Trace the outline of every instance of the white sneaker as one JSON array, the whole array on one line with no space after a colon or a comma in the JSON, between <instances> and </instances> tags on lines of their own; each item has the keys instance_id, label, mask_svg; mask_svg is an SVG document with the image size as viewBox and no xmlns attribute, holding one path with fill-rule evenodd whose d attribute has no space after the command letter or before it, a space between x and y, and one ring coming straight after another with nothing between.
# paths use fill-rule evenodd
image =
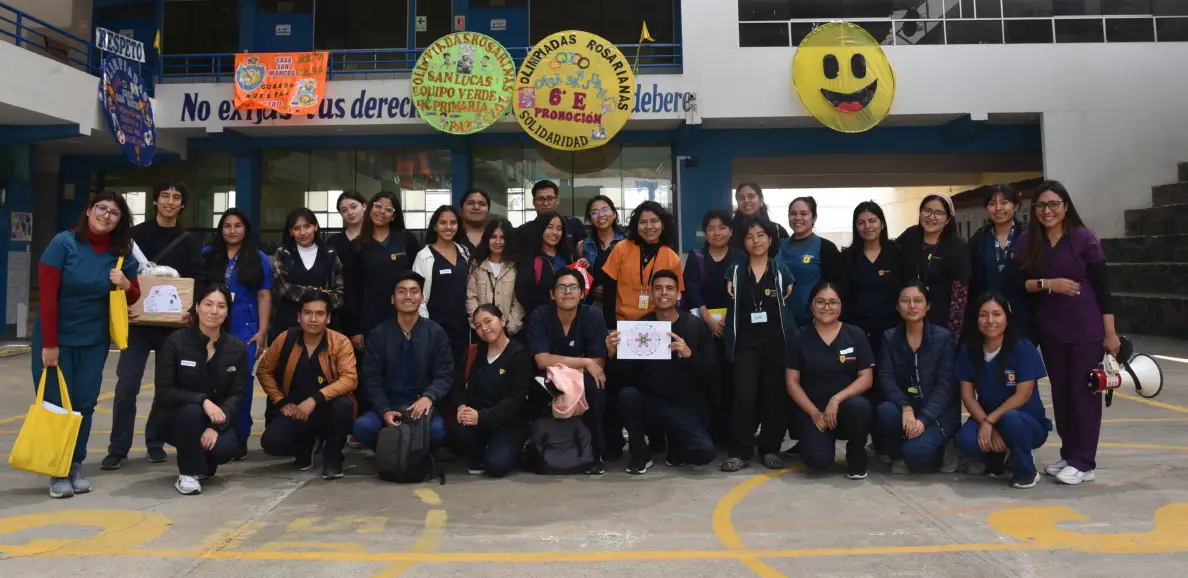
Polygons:
<instances>
[{"instance_id":1,"label":"white sneaker","mask_svg":"<svg viewBox=\"0 0 1188 578\"><path fill-rule=\"evenodd\" d=\"M1067 461L1062 459L1045 467L1043 471L1046 475L1053 476L1057 475L1068 466Z\"/></svg>"},{"instance_id":2,"label":"white sneaker","mask_svg":"<svg viewBox=\"0 0 1188 578\"><path fill-rule=\"evenodd\" d=\"M1085 472L1079 470L1072 466L1067 466L1055 476L1058 482L1069 485L1077 485L1086 482L1091 482L1095 481L1095 476L1092 470Z\"/></svg>"},{"instance_id":3,"label":"white sneaker","mask_svg":"<svg viewBox=\"0 0 1188 578\"><path fill-rule=\"evenodd\" d=\"M202 490L200 482L194 476L179 475L175 485L175 487L180 494L187 495L200 494Z\"/></svg>"},{"instance_id":4,"label":"white sneaker","mask_svg":"<svg viewBox=\"0 0 1188 578\"><path fill-rule=\"evenodd\" d=\"M904 460L894 460L891 466L891 473L897 475L902 475L911 474L910 469Z\"/></svg>"},{"instance_id":5,"label":"white sneaker","mask_svg":"<svg viewBox=\"0 0 1188 578\"><path fill-rule=\"evenodd\" d=\"M485 474L485 469L481 468L468 468L468 474L477 476Z\"/></svg>"},{"instance_id":6,"label":"white sneaker","mask_svg":"<svg viewBox=\"0 0 1188 578\"><path fill-rule=\"evenodd\" d=\"M1038 472L1034 474L1031 480L1020 480L1012 482L1012 487L1016 489L1029 489L1035 487L1038 483L1041 477Z\"/></svg>"}]
</instances>

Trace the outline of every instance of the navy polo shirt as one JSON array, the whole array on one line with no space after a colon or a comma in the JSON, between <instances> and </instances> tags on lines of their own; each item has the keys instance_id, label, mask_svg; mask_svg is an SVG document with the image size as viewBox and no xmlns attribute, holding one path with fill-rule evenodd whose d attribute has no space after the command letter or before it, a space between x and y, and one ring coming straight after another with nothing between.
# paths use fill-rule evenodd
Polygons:
<instances>
[{"instance_id":1,"label":"navy polo shirt","mask_svg":"<svg viewBox=\"0 0 1188 578\"><path fill-rule=\"evenodd\" d=\"M962 345L955 364L954 373L957 381L974 383L978 401L986 412L992 412L1014 394L1017 384L1032 381L1037 381L1047 375L1045 366L1038 350L1029 340L1020 340L1001 366L998 357L984 362L977 380L974 380L974 367L966 345ZM1045 411L1037 387L1021 409L1042 421L1046 419ZM979 350L978 355L984 354Z\"/></svg>"},{"instance_id":2,"label":"navy polo shirt","mask_svg":"<svg viewBox=\"0 0 1188 578\"><path fill-rule=\"evenodd\" d=\"M603 358L607 356L605 340L607 333L606 324L599 310L588 305L580 305L568 333L563 330L557 311L556 304L551 304L539 307L531 313L527 325L527 336L530 352L534 356L542 353L579 358Z\"/></svg>"}]
</instances>

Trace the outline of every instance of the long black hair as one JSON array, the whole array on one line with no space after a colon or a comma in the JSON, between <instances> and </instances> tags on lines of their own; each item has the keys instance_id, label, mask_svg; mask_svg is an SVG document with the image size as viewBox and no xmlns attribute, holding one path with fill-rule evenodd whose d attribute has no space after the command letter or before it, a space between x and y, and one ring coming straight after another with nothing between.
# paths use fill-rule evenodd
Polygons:
<instances>
[{"instance_id":1,"label":"long black hair","mask_svg":"<svg viewBox=\"0 0 1188 578\"><path fill-rule=\"evenodd\" d=\"M1080 228L1085 228L1085 224L1079 215L1068 191L1060 182L1048 180L1041 183L1035 187L1031 207L1031 214L1027 229L1027 243L1023 250L1022 261L1022 266L1024 270L1038 273L1041 262L1043 246L1047 241L1047 237L1044 227L1038 218L1038 200L1040 195L1045 192L1050 191L1058 195L1064 204L1066 213L1062 225L1064 235L1071 242L1072 238L1071 233Z\"/></svg>"},{"instance_id":2,"label":"long black hair","mask_svg":"<svg viewBox=\"0 0 1188 578\"><path fill-rule=\"evenodd\" d=\"M585 220L593 226L594 222L590 215L594 202L601 201L608 205L614 215L611 226L612 230L619 234L623 234L622 226L618 219L618 210L612 199L605 195L597 195L589 199L585 207Z\"/></svg>"},{"instance_id":3,"label":"long black hair","mask_svg":"<svg viewBox=\"0 0 1188 578\"><path fill-rule=\"evenodd\" d=\"M505 267L514 265L513 257L517 254L513 251L513 237L515 233L514 227L507 219L497 218L489 221L484 228L483 235L470 260L470 267L472 271L477 269L490 257L490 240L496 230L502 231L504 238L503 262Z\"/></svg>"},{"instance_id":4,"label":"long black hair","mask_svg":"<svg viewBox=\"0 0 1188 578\"><path fill-rule=\"evenodd\" d=\"M320 224L312 210L306 207L299 207L291 210L288 214L285 221L284 229L282 233L282 246L292 252L297 250L297 243L290 230L297 225L298 219L303 219L308 223L314 225L317 229L314 235L314 244L320 247L322 244L322 238Z\"/></svg>"},{"instance_id":5,"label":"long black hair","mask_svg":"<svg viewBox=\"0 0 1188 578\"><path fill-rule=\"evenodd\" d=\"M739 183L735 189L735 196L737 201L738 192L745 188L749 188L753 190L761 201L761 205L757 214L765 218L770 220L769 209L766 203L763 191L758 183L750 182L742 182L744 183ZM735 215L738 215L737 210Z\"/></svg>"},{"instance_id":6,"label":"long black hair","mask_svg":"<svg viewBox=\"0 0 1188 578\"><path fill-rule=\"evenodd\" d=\"M361 250L375 243L374 236L374 224L371 218L371 214L378 199L385 198L389 200L394 210L389 227L389 235L403 234L405 230L405 222L401 204L398 195L389 191L380 191L373 196L367 204L367 208L363 220L361 231L354 241L356 250Z\"/></svg>"},{"instance_id":7,"label":"long black hair","mask_svg":"<svg viewBox=\"0 0 1188 578\"><path fill-rule=\"evenodd\" d=\"M880 220L882 227L879 238L880 247L884 249L888 248L891 244L888 231L887 223L884 212L880 205L872 200L859 203L854 209L852 219L852 237L851 244L844 249L843 252L849 252L863 249L863 241L859 233L857 222L860 215L866 211L874 215Z\"/></svg>"},{"instance_id":8,"label":"long black hair","mask_svg":"<svg viewBox=\"0 0 1188 578\"><path fill-rule=\"evenodd\" d=\"M122 194L108 189L95 194L90 200L86 208L80 215L73 228L76 239L81 242L86 242L86 236L89 226L87 211L93 209L99 202L106 201L114 202L120 212L120 218L115 228L109 233L111 242L110 252L115 255L126 255L131 252L132 240L133 217L129 207Z\"/></svg>"},{"instance_id":9,"label":"long black hair","mask_svg":"<svg viewBox=\"0 0 1188 578\"><path fill-rule=\"evenodd\" d=\"M433 213L428 223L425 240L425 246L433 245L438 240L438 235L436 228L438 221L444 213L448 212L453 214L458 224L458 227L461 228L462 222L459 211L450 205L440 205Z\"/></svg>"},{"instance_id":10,"label":"long black hair","mask_svg":"<svg viewBox=\"0 0 1188 578\"><path fill-rule=\"evenodd\" d=\"M1006 322L1001 348L995 359L998 375L1006 371L1006 365L1020 339L1013 322L1013 315L1006 296L994 290L988 290L980 295L973 303L974 319L979 319L981 307L990 302L997 303L1004 311ZM967 331L965 341L967 353L973 366L973 377L975 386L980 379L985 364L984 351L984 338L975 320L973 328Z\"/></svg>"},{"instance_id":11,"label":"long black hair","mask_svg":"<svg viewBox=\"0 0 1188 578\"><path fill-rule=\"evenodd\" d=\"M237 281L252 290L258 290L264 281L263 267L258 249L258 242L254 236L251 223L244 211L238 208L228 208L220 217L215 236L205 257L208 279L217 280L225 279L228 263L227 246L222 233L225 221L230 217L237 217L244 223L245 233L244 239L238 252L235 266Z\"/></svg>"},{"instance_id":12,"label":"long black hair","mask_svg":"<svg viewBox=\"0 0 1188 578\"><path fill-rule=\"evenodd\" d=\"M677 235L674 215L656 201L647 200L639 204L632 213L628 224L627 239L642 247L643 241L638 230L643 212L652 212L661 220L662 229L658 243L675 250Z\"/></svg>"},{"instance_id":13,"label":"long black hair","mask_svg":"<svg viewBox=\"0 0 1188 578\"><path fill-rule=\"evenodd\" d=\"M551 212L539 213L535 219L521 227L517 233L518 236L515 243L517 250L517 262L530 260L541 252L543 243L543 233L554 219L560 219L563 230L563 235L556 247L556 253L566 258L569 263L577 260L574 250L565 240L564 233L564 219L559 213Z\"/></svg>"},{"instance_id":14,"label":"long black hair","mask_svg":"<svg viewBox=\"0 0 1188 578\"><path fill-rule=\"evenodd\" d=\"M942 205L947 216L947 220L938 240L938 244L956 239L958 234L956 228L956 221L952 206L947 196L939 194L931 194L924 197L921 201L918 210L922 212L928 203L934 201L938 201ZM924 235L922 219L917 222L920 224L921 234Z\"/></svg>"}]
</instances>

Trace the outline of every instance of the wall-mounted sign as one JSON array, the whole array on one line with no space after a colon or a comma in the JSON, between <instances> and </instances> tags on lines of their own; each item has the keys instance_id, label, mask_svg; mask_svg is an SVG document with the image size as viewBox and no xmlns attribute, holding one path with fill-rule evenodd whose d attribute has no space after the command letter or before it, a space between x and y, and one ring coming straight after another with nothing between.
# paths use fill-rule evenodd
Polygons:
<instances>
[{"instance_id":1,"label":"wall-mounted sign","mask_svg":"<svg viewBox=\"0 0 1188 578\"><path fill-rule=\"evenodd\" d=\"M635 104L636 83L629 61L611 42L591 33L571 30L556 33L547 37L531 49L516 77L515 116L522 128L542 144L562 150L582 150L600 146L608 142L626 123Z\"/></svg>"},{"instance_id":2,"label":"wall-mounted sign","mask_svg":"<svg viewBox=\"0 0 1188 578\"><path fill-rule=\"evenodd\" d=\"M427 32L427 16L416 16L415 23L415 32Z\"/></svg>"},{"instance_id":3,"label":"wall-mounted sign","mask_svg":"<svg viewBox=\"0 0 1188 578\"><path fill-rule=\"evenodd\" d=\"M130 60L109 54L104 60L100 82L100 93L104 114L114 139L131 162L140 166L150 166L155 155L156 131L151 103L137 65Z\"/></svg>"},{"instance_id":4,"label":"wall-mounted sign","mask_svg":"<svg viewBox=\"0 0 1188 578\"><path fill-rule=\"evenodd\" d=\"M454 17L454 31L466 31L466 15L458 15Z\"/></svg>"},{"instance_id":5,"label":"wall-mounted sign","mask_svg":"<svg viewBox=\"0 0 1188 578\"><path fill-rule=\"evenodd\" d=\"M292 31L291 24L275 24L275 36L290 36Z\"/></svg>"},{"instance_id":6,"label":"wall-mounted sign","mask_svg":"<svg viewBox=\"0 0 1188 578\"><path fill-rule=\"evenodd\" d=\"M496 19L490 19L490 31L505 31L507 28L507 22L505 18L500 18Z\"/></svg>"},{"instance_id":7,"label":"wall-mounted sign","mask_svg":"<svg viewBox=\"0 0 1188 578\"><path fill-rule=\"evenodd\" d=\"M141 63L145 62L144 44L127 36L103 28L97 27L95 31L95 44L98 49Z\"/></svg>"},{"instance_id":8,"label":"wall-mounted sign","mask_svg":"<svg viewBox=\"0 0 1188 578\"><path fill-rule=\"evenodd\" d=\"M411 77L411 93L420 116L434 128L452 134L469 134L482 130L503 117L510 103L515 81L515 69L514 62L507 50L497 41L481 33L463 32L444 36L425 49L417 61Z\"/></svg>"},{"instance_id":9,"label":"wall-mounted sign","mask_svg":"<svg viewBox=\"0 0 1188 578\"><path fill-rule=\"evenodd\" d=\"M325 90L328 53L324 52L306 53L248 53L236 54L235 85L235 108L240 110L267 109L289 114L303 114L316 112Z\"/></svg>"},{"instance_id":10,"label":"wall-mounted sign","mask_svg":"<svg viewBox=\"0 0 1188 578\"><path fill-rule=\"evenodd\" d=\"M793 60L793 81L794 89L808 111L823 124L839 132L856 133L871 129L884 119L891 108L896 88L896 80L893 68L876 39L860 26L846 22L833 22L819 27L807 35L799 45Z\"/></svg>"}]
</instances>

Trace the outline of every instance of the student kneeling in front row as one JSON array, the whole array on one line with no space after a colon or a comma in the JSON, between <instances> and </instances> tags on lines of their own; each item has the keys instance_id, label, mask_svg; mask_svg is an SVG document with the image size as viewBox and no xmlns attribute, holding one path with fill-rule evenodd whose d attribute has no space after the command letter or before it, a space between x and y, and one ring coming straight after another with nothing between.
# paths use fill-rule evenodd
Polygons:
<instances>
[{"instance_id":1,"label":"student kneeling in front row","mask_svg":"<svg viewBox=\"0 0 1188 578\"><path fill-rule=\"evenodd\" d=\"M433 410L436 404L446 398L452 388L454 367L451 347L444 329L434 321L420 316L419 311L423 298L424 278L415 272L404 271L398 275L393 292L393 302L398 315L378 325L367 335L360 382L372 409L362 415L354 422L353 433L358 441L374 451L381 430L386 427L395 427L405 420L431 419L431 444L436 447L445 440L445 420Z\"/></svg>"},{"instance_id":2,"label":"student kneeling in front row","mask_svg":"<svg viewBox=\"0 0 1188 578\"><path fill-rule=\"evenodd\" d=\"M648 442L645 438L647 431L662 431L667 439L667 465L707 465L717 454L706 424L704 403L706 380L717 375L716 346L705 322L676 308L681 296L678 276L672 270L659 270L651 278L651 299L655 309L640 321L671 321L670 360L621 360L623 378L628 379L619 392L619 407L628 432L628 441L631 458L626 470L629 474L644 474L653 464ZM612 331L606 338L609 358L616 357L621 339L620 331Z\"/></svg>"},{"instance_id":3,"label":"student kneeling in front row","mask_svg":"<svg viewBox=\"0 0 1188 578\"><path fill-rule=\"evenodd\" d=\"M211 285L196 292L195 325L175 331L164 342L155 361L155 389L153 409L162 419L164 441L176 447L179 475L174 487L182 494L196 494L201 492L200 480L214 475L218 466L229 462L238 452L237 416L250 366L246 344L228 332L226 322L229 316L231 299L228 289L221 285Z\"/></svg>"},{"instance_id":4,"label":"student kneeling in front row","mask_svg":"<svg viewBox=\"0 0 1188 578\"><path fill-rule=\"evenodd\" d=\"M273 456L294 457L296 469L303 471L311 467L315 436L324 440L322 478L329 480L343 477L343 450L357 411L353 394L357 385L356 360L353 347L346 335L328 329L330 296L322 291L308 291L299 299L297 319L299 326L282 332L266 351L257 369L257 377L272 406L279 414L269 421L261 440L261 446L265 453Z\"/></svg>"}]
</instances>

